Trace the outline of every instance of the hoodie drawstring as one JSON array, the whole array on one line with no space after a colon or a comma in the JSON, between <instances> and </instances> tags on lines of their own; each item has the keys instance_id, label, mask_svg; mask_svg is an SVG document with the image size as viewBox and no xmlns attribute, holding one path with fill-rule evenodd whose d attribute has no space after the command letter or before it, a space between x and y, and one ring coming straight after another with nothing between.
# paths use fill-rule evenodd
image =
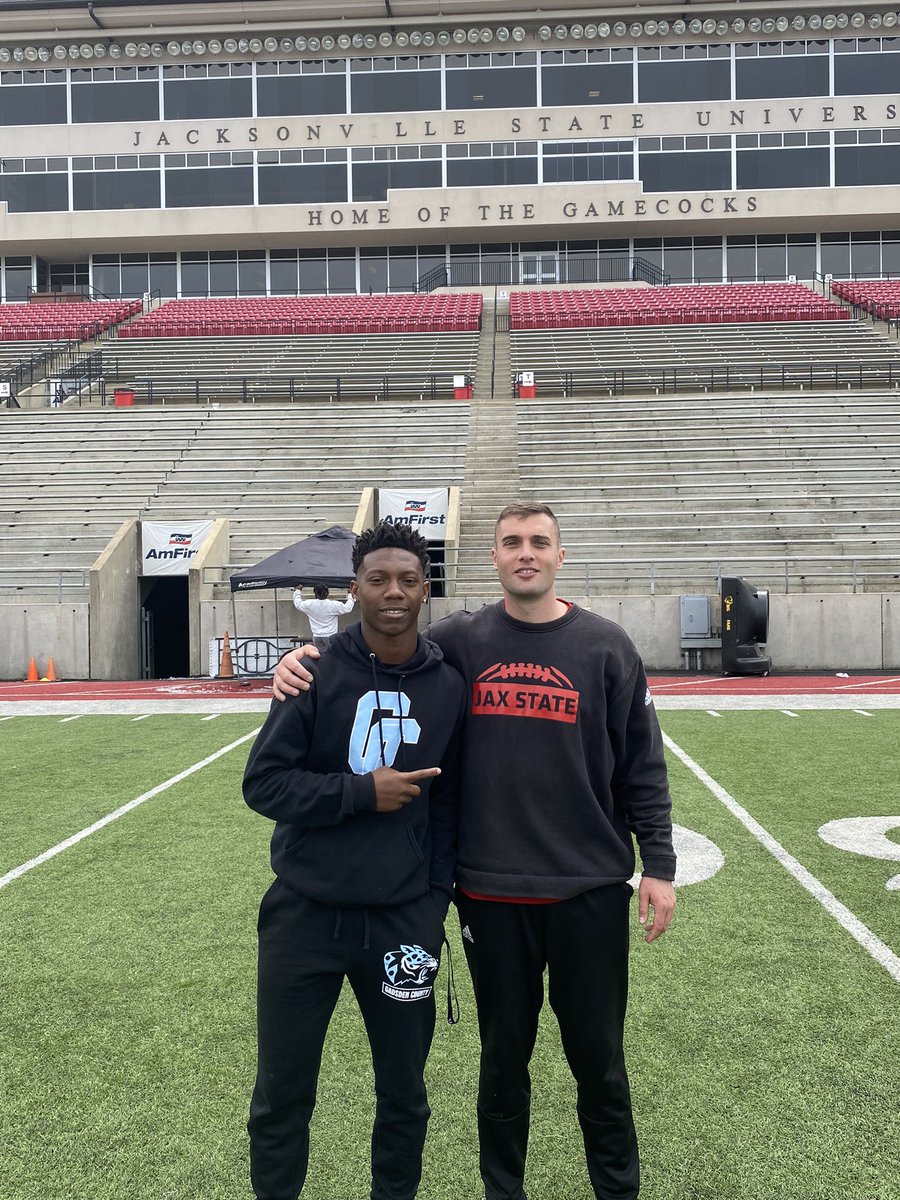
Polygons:
<instances>
[{"instance_id":1,"label":"hoodie drawstring","mask_svg":"<svg viewBox=\"0 0 900 1200\"><path fill-rule=\"evenodd\" d=\"M445 934L443 943L446 948L447 968L447 1024L452 1026L458 1023L460 1018L460 1011L453 970L451 946Z\"/></svg>"},{"instance_id":2,"label":"hoodie drawstring","mask_svg":"<svg viewBox=\"0 0 900 1200\"><path fill-rule=\"evenodd\" d=\"M372 671L374 689L376 696L377 714L381 760L382 765L387 765L385 759L385 745L382 722L382 716L380 696L376 666L376 657L374 653L370 653L369 658Z\"/></svg>"},{"instance_id":3,"label":"hoodie drawstring","mask_svg":"<svg viewBox=\"0 0 900 1200\"><path fill-rule=\"evenodd\" d=\"M338 908L336 911L336 917L335 926L333 934L333 939L339 939L341 934L342 920L342 911Z\"/></svg>"}]
</instances>

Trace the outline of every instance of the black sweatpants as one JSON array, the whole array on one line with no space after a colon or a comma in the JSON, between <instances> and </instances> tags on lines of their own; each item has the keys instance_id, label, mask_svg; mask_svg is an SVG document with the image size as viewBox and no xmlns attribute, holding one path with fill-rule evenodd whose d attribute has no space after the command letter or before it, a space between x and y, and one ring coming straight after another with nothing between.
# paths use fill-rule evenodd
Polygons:
<instances>
[{"instance_id":1,"label":"black sweatpants","mask_svg":"<svg viewBox=\"0 0 900 1200\"><path fill-rule=\"evenodd\" d=\"M443 937L442 913L431 894L404 906L363 910L326 907L300 896L277 880L262 900L259 918L258 1023L258 1069L249 1118L251 1180L258 1200L296 1200L305 1181L309 1156L309 1129L326 1031L345 977L349 980L361 1010L370 1042L375 1079L376 1111L372 1140L372 1200L413 1200L419 1184L426 1127L430 1114L423 1073L433 1034L435 1013L433 989Z\"/></svg>"},{"instance_id":2,"label":"black sweatpants","mask_svg":"<svg viewBox=\"0 0 900 1200\"><path fill-rule=\"evenodd\" d=\"M482 1048L478 1100L480 1166L487 1200L524 1200L523 1184L528 1136L531 1089L528 1066L533 1051L544 994L543 971L548 969L550 1003L558 1020L565 1055L577 1083L577 1106L591 1184L598 1200L635 1200L639 1191L639 1162L623 1048L623 1032L627 994L629 884L612 884L557 903L533 905L474 900L456 891L465 951L474 986Z\"/></svg>"}]
</instances>

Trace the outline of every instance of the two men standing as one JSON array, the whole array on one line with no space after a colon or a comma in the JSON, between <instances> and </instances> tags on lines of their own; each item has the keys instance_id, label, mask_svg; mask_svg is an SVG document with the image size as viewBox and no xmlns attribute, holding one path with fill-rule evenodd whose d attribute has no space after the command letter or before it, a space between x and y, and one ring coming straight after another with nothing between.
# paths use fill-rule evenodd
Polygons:
<instances>
[{"instance_id":1,"label":"two men standing","mask_svg":"<svg viewBox=\"0 0 900 1200\"><path fill-rule=\"evenodd\" d=\"M487 1200L522 1200L530 1107L529 1065L543 999L543 971L548 969L550 1002L559 1023L564 1049L578 1087L578 1112L590 1180L598 1200L635 1200L639 1191L639 1161L622 1046L627 989L628 911L636 838L643 863L638 912L649 942L666 930L675 906L670 804L661 736L640 657L621 628L556 596L556 575L565 558L556 517L546 505L527 502L505 507L497 522L492 557L504 598L474 613L457 613L430 627L426 634L461 673L466 686L456 872L456 901L477 1004L482 1047L478 1099L480 1167ZM275 695L296 694L311 682L297 651L283 659L276 672Z\"/></svg>"}]
</instances>

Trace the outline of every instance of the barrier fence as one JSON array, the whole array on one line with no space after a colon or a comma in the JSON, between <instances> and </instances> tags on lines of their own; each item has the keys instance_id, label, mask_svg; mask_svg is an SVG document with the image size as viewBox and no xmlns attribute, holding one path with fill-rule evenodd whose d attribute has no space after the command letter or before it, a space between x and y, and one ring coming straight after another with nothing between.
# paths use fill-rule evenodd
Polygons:
<instances>
[{"instance_id":1,"label":"barrier fence","mask_svg":"<svg viewBox=\"0 0 900 1200\"><path fill-rule=\"evenodd\" d=\"M869 362L807 362L793 363L763 362L732 364L647 367L562 369L546 367L534 369L534 395L571 397L578 394L599 393L615 396L646 392L675 394L686 391L724 392L738 390L888 388L900 387L900 359ZM510 375L511 395L520 395L519 370Z\"/></svg>"}]
</instances>

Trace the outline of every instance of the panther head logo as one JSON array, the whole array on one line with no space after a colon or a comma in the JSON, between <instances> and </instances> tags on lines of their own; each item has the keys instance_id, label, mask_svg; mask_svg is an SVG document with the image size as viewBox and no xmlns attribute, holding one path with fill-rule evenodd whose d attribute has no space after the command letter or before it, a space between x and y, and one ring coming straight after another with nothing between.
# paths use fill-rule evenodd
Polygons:
<instances>
[{"instance_id":1,"label":"panther head logo","mask_svg":"<svg viewBox=\"0 0 900 1200\"><path fill-rule=\"evenodd\" d=\"M422 986L428 984L433 973L437 971L439 965L436 959L420 946L401 944L400 950L391 950L383 956L386 974L391 983L396 986L403 984Z\"/></svg>"}]
</instances>

